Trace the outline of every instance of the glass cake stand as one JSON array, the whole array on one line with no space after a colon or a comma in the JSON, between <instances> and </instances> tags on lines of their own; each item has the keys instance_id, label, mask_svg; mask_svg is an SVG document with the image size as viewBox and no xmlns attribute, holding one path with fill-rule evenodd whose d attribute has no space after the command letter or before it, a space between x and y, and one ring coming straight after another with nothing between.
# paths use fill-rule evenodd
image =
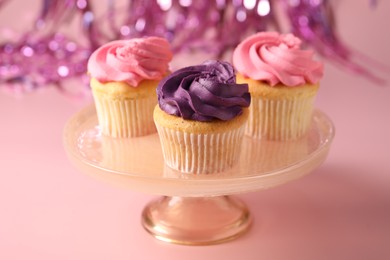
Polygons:
<instances>
[{"instance_id":1,"label":"glass cake stand","mask_svg":"<svg viewBox=\"0 0 390 260\"><path fill-rule=\"evenodd\" d=\"M64 130L64 145L69 158L81 171L96 178L134 190L151 194L162 195L159 199L151 202L144 208L142 215L142 223L145 229L157 239L172 243L191 245L206 245L224 242L235 238L244 233L251 226L251 218L249 210L243 202L229 195L260 190L277 186L299 178L309 173L320 165L326 159L335 131L332 121L322 112L315 109L310 131L304 137L296 141L277 142L256 140L248 137L244 137L241 154L235 167L224 172L205 175L191 175L175 171L165 166L159 139L157 134L142 137L117 139L101 135L94 106L90 105L74 115L67 123Z\"/></svg>"}]
</instances>

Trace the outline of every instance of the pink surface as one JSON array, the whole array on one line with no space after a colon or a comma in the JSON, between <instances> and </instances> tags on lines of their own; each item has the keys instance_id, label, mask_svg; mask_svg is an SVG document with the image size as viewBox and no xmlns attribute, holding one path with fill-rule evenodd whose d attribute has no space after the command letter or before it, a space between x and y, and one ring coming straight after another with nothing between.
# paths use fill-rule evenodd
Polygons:
<instances>
[{"instance_id":1,"label":"pink surface","mask_svg":"<svg viewBox=\"0 0 390 260\"><path fill-rule=\"evenodd\" d=\"M119 188L96 180L82 173L72 166L65 154L62 143L62 130L68 118L90 102L73 102L54 89L48 89L18 98L0 93L0 167L0 259L61 259L119 259L340 259L390 259L390 165L389 160L390 134L390 76L385 75L388 82L387 87L379 87L364 79L347 73L327 63L321 90L317 102L317 107L326 112L333 120L336 126L336 136L328 158L324 164L310 175L299 180L268 190L240 195L248 205L254 216L254 224L249 233L239 239L229 243L214 246L200 247L177 246L159 242L147 234L140 225L140 215L144 206L153 196ZM353 46L390 67L390 40L384 31L390 18L385 18L390 7L390 2L380 1L380 10L369 11L366 1L345 0L337 4L340 33Z\"/></svg>"}]
</instances>

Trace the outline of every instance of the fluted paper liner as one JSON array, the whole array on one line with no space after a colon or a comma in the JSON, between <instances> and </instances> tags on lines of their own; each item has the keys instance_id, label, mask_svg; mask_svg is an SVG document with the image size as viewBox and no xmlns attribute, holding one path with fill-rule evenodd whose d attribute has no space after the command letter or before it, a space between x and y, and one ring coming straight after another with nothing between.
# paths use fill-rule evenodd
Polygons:
<instances>
[{"instance_id":1,"label":"fluted paper liner","mask_svg":"<svg viewBox=\"0 0 390 260\"><path fill-rule=\"evenodd\" d=\"M283 141L296 139L304 135L309 128L312 117L314 97L300 97L289 99L276 100L270 99L266 99L252 96L250 111L245 133L250 136L261 139Z\"/></svg>"},{"instance_id":2,"label":"fluted paper liner","mask_svg":"<svg viewBox=\"0 0 390 260\"><path fill-rule=\"evenodd\" d=\"M220 133L209 133L205 134L199 133L189 133L176 130L157 125L157 129L160 137L165 163L172 169L187 173L198 174L207 174L220 172L230 168L238 161L240 153L240 149L244 132L245 125L235 129Z\"/></svg>"},{"instance_id":3,"label":"fluted paper liner","mask_svg":"<svg viewBox=\"0 0 390 260\"><path fill-rule=\"evenodd\" d=\"M139 99L112 99L102 96L94 94L95 103L99 124L104 135L115 137L133 137L147 135L156 132L155 126L153 120L153 110L157 101L155 96Z\"/></svg>"}]
</instances>

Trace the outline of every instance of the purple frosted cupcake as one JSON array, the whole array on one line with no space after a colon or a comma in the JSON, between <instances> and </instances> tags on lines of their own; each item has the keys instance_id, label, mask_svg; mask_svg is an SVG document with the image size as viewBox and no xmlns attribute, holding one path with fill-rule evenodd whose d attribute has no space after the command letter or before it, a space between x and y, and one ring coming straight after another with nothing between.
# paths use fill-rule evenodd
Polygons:
<instances>
[{"instance_id":1,"label":"purple frosted cupcake","mask_svg":"<svg viewBox=\"0 0 390 260\"><path fill-rule=\"evenodd\" d=\"M250 103L250 97L247 84L236 84L234 68L228 62L208 61L200 65L183 68L173 73L161 81L157 88L157 93L159 102L154 111L154 119L161 141L165 162L169 167L182 172L197 174L204 174L220 172L232 167L238 161L246 121L248 117L248 107Z\"/></svg>"}]
</instances>

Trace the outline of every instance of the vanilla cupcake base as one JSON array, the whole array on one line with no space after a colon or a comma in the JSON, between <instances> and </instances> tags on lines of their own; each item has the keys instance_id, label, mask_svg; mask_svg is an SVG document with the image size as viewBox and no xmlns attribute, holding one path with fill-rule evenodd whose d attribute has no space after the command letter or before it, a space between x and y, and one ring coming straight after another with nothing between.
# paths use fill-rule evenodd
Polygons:
<instances>
[{"instance_id":1,"label":"vanilla cupcake base","mask_svg":"<svg viewBox=\"0 0 390 260\"><path fill-rule=\"evenodd\" d=\"M221 172L234 166L239 158L241 150L242 139L244 135L245 123L248 116L248 112L246 108L243 114L227 122L220 121L216 122L199 122L188 120L184 120L179 117L168 115L157 106L155 107L154 118L161 143L165 162L171 168L181 172L195 174L207 174Z\"/></svg>"},{"instance_id":2,"label":"vanilla cupcake base","mask_svg":"<svg viewBox=\"0 0 390 260\"><path fill-rule=\"evenodd\" d=\"M135 87L129 85L123 82L112 82L102 83L92 77L91 82L91 86L95 104L99 125L103 134L107 136L118 138L135 137L147 135L156 132L156 129L153 120L153 111L157 102L156 87L159 81L151 80L145 80L141 82L139 86Z\"/></svg>"},{"instance_id":3,"label":"vanilla cupcake base","mask_svg":"<svg viewBox=\"0 0 390 260\"><path fill-rule=\"evenodd\" d=\"M154 123L152 119L153 117L153 108L156 103L155 97L132 100L133 99L113 100L108 98L95 96L95 105L97 112L99 124L104 135L118 138L142 136L150 134L156 131Z\"/></svg>"},{"instance_id":4,"label":"vanilla cupcake base","mask_svg":"<svg viewBox=\"0 0 390 260\"><path fill-rule=\"evenodd\" d=\"M200 134L188 133L177 131L167 128L161 127L157 127L163 149L164 159L167 165L172 168L185 173L201 174L216 173L232 167L238 159L241 142L244 131L244 126L225 133L207 134Z\"/></svg>"},{"instance_id":5,"label":"vanilla cupcake base","mask_svg":"<svg viewBox=\"0 0 390 260\"><path fill-rule=\"evenodd\" d=\"M251 94L251 103L249 108L250 113L245 132L249 136L260 139L280 141L295 140L305 135L308 130L312 120L313 106L314 102L319 86L318 84L309 84L293 87L289 87L282 85L277 85L272 87L263 82L246 78L240 74L237 74L237 83L247 83Z\"/></svg>"},{"instance_id":6,"label":"vanilla cupcake base","mask_svg":"<svg viewBox=\"0 0 390 260\"><path fill-rule=\"evenodd\" d=\"M306 98L295 98L288 100L275 100L252 96L250 111L249 117L245 133L250 136L261 139L285 141L286 140L294 140L299 138L306 133L311 123L314 97Z\"/></svg>"}]
</instances>

